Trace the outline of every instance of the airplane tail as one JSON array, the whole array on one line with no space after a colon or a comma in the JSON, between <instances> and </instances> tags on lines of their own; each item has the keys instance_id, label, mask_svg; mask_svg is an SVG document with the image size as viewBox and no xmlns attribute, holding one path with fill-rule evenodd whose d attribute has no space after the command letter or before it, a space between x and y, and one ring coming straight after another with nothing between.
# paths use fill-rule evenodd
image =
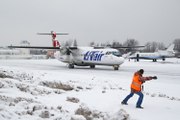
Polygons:
<instances>
[{"instance_id":1,"label":"airplane tail","mask_svg":"<svg viewBox=\"0 0 180 120\"><path fill-rule=\"evenodd\" d=\"M174 46L176 45L172 44L165 50L169 52L174 52Z\"/></svg>"},{"instance_id":2,"label":"airplane tail","mask_svg":"<svg viewBox=\"0 0 180 120\"><path fill-rule=\"evenodd\" d=\"M54 39L52 39L53 47L60 47L60 44L58 40Z\"/></svg>"},{"instance_id":3,"label":"airplane tail","mask_svg":"<svg viewBox=\"0 0 180 120\"><path fill-rule=\"evenodd\" d=\"M61 46L59 42L56 38L57 35L68 35L68 33L57 33L53 31L49 32L51 33L36 33L39 35L51 35L52 37L52 43L53 47L60 47Z\"/></svg>"}]
</instances>

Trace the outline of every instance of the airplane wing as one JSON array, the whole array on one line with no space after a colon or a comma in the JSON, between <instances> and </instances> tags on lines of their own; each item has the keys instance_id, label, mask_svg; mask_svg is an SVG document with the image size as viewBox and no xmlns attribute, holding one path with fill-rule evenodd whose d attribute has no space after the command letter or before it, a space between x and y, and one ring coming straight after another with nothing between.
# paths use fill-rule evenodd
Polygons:
<instances>
[{"instance_id":1,"label":"airplane wing","mask_svg":"<svg viewBox=\"0 0 180 120\"><path fill-rule=\"evenodd\" d=\"M110 46L108 47L116 49L121 48L137 48L146 47L144 46L125 46L113 47ZM102 46L98 47L100 46L94 46L94 49L102 49L107 47L100 47Z\"/></svg>"},{"instance_id":2,"label":"airplane wing","mask_svg":"<svg viewBox=\"0 0 180 120\"><path fill-rule=\"evenodd\" d=\"M146 47L144 46L130 46L124 47L126 46L121 46L119 47L110 47L113 48L137 48Z\"/></svg>"},{"instance_id":3,"label":"airplane wing","mask_svg":"<svg viewBox=\"0 0 180 120\"><path fill-rule=\"evenodd\" d=\"M130 59L143 59L150 60L157 59L161 59L163 58L158 56L156 57L127 57Z\"/></svg>"},{"instance_id":4,"label":"airplane wing","mask_svg":"<svg viewBox=\"0 0 180 120\"><path fill-rule=\"evenodd\" d=\"M61 49L58 47L47 47L33 46L8 46L8 48L26 48L39 49Z\"/></svg>"},{"instance_id":5,"label":"airplane wing","mask_svg":"<svg viewBox=\"0 0 180 120\"><path fill-rule=\"evenodd\" d=\"M34 46L8 46L8 48L26 48L39 49L60 49L60 47L48 47ZM67 47L67 49L73 50L77 49L77 47Z\"/></svg>"},{"instance_id":6,"label":"airplane wing","mask_svg":"<svg viewBox=\"0 0 180 120\"><path fill-rule=\"evenodd\" d=\"M67 49L73 50L78 49L78 48L74 46L75 47L67 47Z\"/></svg>"}]
</instances>

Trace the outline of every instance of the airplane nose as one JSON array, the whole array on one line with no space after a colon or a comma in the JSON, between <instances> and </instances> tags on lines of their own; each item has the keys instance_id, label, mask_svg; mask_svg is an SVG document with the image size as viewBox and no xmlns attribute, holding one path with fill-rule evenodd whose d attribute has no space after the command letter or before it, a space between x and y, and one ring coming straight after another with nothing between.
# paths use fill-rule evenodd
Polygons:
<instances>
[{"instance_id":1,"label":"airplane nose","mask_svg":"<svg viewBox=\"0 0 180 120\"><path fill-rule=\"evenodd\" d=\"M119 65L120 64L124 63L124 58L122 57L117 57L116 61Z\"/></svg>"},{"instance_id":2,"label":"airplane nose","mask_svg":"<svg viewBox=\"0 0 180 120\"><path fill-rule=\"evenodd\" d=\"M125 62L123 61L126 60L122 57L120 57L121 64Z\"/></svg>"}]
</instances>

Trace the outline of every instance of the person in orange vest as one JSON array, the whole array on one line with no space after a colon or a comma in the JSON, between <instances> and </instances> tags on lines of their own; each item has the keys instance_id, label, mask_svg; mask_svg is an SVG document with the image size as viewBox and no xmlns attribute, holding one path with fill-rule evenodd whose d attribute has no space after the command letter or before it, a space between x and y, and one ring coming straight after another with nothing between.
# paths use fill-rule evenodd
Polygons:
<instances>
[{"instance_id":1,"label":"person in orange vest","mask_svg":"<svg viewBox=\"0 0 180 120\"><path fill-rule=\"evenodd\" d=\"M133 79L131 85L131 90L130 94L126 96L126 98L120 103L123 105L128 105L127 103L130 98L135 94L137 94L139 96L138 100L136 104L136 108L140 108L143 109L143 107L141 106L143 99L144 96L142 92L142 84L146 81L152 80L153 79L157 79L157 77L155 76L151 77L153 76L145 77L143 77L144 70L142 69L140 69L140 70L134 73Z\"/></svg>"}]
</instances>

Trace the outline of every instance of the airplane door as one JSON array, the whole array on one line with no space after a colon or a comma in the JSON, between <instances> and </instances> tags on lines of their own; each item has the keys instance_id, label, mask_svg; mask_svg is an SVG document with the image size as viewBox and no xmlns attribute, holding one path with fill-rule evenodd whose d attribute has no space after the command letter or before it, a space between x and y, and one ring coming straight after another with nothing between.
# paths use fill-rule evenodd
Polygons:
<instances>
[{"instance_id":1,"label":"airplane door","mask_svg":"<svg viewBox=\"0 0 180 120\"><path fill-rule=\"evenodd\" d=\"M137 60L136 58L137 62L139 62L139 54L137 54L136 56Z\"/></svg>"}]
</instances>

